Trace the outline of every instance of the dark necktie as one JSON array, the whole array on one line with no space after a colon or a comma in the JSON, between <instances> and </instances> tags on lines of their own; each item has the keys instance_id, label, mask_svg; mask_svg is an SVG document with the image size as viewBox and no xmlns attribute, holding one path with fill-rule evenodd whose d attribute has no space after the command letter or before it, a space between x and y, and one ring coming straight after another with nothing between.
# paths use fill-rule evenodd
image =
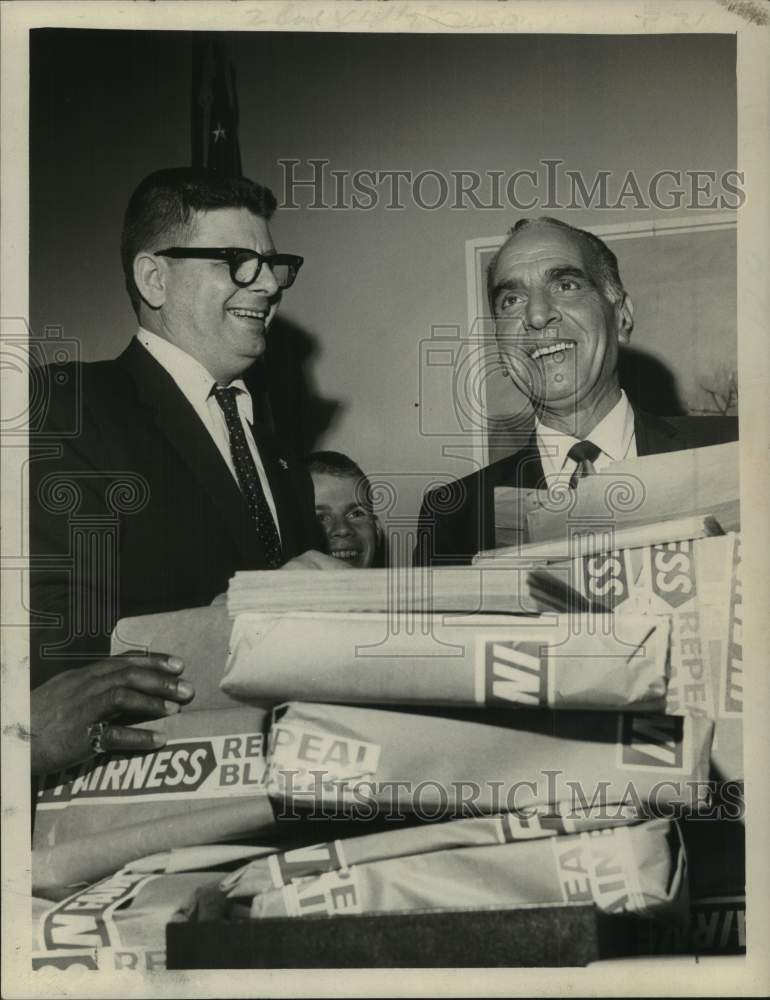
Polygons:
<instances>
[{"instance_id":1,"label":"dark necktie","mask_svg":"<svg viewBox=\"0 0 770 1000\"><path fill-rule=\"evenodd\" d=\"M269 568L279 568L283 563L281 544L273 517L266 499L237 408L236 395L239 390L233 387L225 388L216 385L212 391L223 412L228 430L231 453L238 481L248 505L249 513L263 546Z\"/></svg>"},{"instance_id":2,"label":"dark necktie","mask_svg":"<svg viewBox=\"0 0 770 1000\"><path fill-rule=\"evenodd\" d=\"M568 453L567 457L577 463L569 482L569 488L574 490L578 481L588 475L596 474L594 463L602 450L589 440L583 440L572 446Z\"/></svg>"}]
</instances>

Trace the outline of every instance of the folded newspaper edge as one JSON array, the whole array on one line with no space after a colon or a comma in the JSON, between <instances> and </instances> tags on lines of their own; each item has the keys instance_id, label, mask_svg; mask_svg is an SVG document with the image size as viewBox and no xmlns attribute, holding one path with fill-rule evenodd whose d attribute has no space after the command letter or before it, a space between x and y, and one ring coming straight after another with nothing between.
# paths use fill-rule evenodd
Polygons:
<instances>
[{"instance_id":1,"label":"folded newspaper edge","mask_svg":"<svg viewBox=\"0 0 770 1000\"><path fill-rule=\"evenodd\" d=\"M523 560L527 563L537 560L556 561L599 554L622 549L665 544L669 542L724 535L725 531L716 516L709 514L672 519L641 525L621 526L609 531L606 524L579 523L571 527L569 537L505 546L480 551L473 559L473 565L485 564L496 561Z\"/></svg>"},{"instance_id":2,"label":"folded newspaper edge","mask_svg":"<svg viewBox=\"0 0 770 1000\"><path fill-rule=\"evenodd\" d=\"M230 579L227 596L228 612L232 618L245 611L387 612L400 611L480 613L486 612L531 615L546 611L590 611L591 604L568 586L566 578L553 573L544 574L536 562L530 567L464 566L438 569L403 567L379 569L333 571L297 570L287 573L268 571L239 571Z\"/></svg>"}]
</instances>

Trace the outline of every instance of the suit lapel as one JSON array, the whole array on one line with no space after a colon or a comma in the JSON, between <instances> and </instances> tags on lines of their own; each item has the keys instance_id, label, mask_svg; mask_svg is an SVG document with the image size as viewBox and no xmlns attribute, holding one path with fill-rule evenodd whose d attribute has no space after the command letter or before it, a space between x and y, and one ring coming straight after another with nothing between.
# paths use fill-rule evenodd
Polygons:
<instances>
[{"instance_id":1,"label":"suit lapel","mask_svg":"<svg viewBox=\"0 0 770 1000\"><path fill-rule=\"evenodd\" d=\"M510 461L510 468L505 485L509 485L524 489L541 489L546 487L544 472L534 431L525 446L513 455Z\"/></svg>"},{"instance_id":2,"label":"suit lapel","mask_svg":"<svg viewBox=\"0 0 770 1000\"><path fill-rule=\"evenodd\" d=\"M682 447L678 439L679 435L676 427L663 418L634 409L635 432L637 453L639 457L676 451Z\"/></svg>"},{"instance_id":3,"label":"suit lapel","mask_svg":"<svg viewBox=\"0 0 770 1000\"><path fill-rule=\"evenodd\" d=\"M208 495L219 513L222 530L229 533L247 565L259 561L263 555L259 541L248 515L248 510L240 490L216 446L191 405L171 377L137 341L133 340L127 349L117 360L131 375L140 401L151 412L156 425Z\"/></svg>"},{"instance_id":4,"label":"suit lapel","mask_svg":"<svg viewBox=\"0 0 770 1000\"><path fill-rule=\"evenodd\" d=\"M512 487L522 490L545 488L542 465L534 433L525 445L513 454L496 462L482 470L480 478L480 493L478 497L481 509L470 515L477 525L472 543L475 547L474 552L480 549L489 549L495 546L494 516L495 512L495 502L494 491L496 487Z\"/></svg>"}]
</instances>

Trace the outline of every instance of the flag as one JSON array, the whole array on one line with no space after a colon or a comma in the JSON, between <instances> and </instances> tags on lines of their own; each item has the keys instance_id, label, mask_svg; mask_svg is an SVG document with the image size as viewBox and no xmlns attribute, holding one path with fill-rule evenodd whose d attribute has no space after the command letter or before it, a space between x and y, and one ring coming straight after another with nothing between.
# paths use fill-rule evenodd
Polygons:
<instances>
[{"instance_id":1,"label":"flag","mask_svg":"<svg viewBox=\"0 0 770 1000\"><path fill-rule=\"evenodd\" d=\"M242 176L241 157L238 136L238 108L235 84L235 72L223 39L205 35L193 39L193 80L191 137L192 141L192 165L208 167L224 174Z\"/></svg>"}]
</instances>

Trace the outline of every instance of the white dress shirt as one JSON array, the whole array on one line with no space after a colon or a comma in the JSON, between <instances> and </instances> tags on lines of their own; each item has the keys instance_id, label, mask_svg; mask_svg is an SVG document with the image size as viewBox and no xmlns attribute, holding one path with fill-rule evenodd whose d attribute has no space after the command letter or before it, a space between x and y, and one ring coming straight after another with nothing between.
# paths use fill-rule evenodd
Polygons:
<instances>
[{"instance_id":1,"label":"white dress shirt","mask_svg":"<svg viewBox=\"0 0 770 1000\"><path fill-rule=\"evenodd\" d=\"M597 425L584 440L589 440L601 450L593 464L598 473L615 462L637 457L633 411L622 389L621 397L614 407ZM568 482L577 466L576 462L568 457L569 450L577 443L579 439L544 425L536 421L536 440L546 480L549 486L562 482Z\"/></svg>"},{"instance_id":2,"label":"white dress shirt","mask_svg":"<svg viewBox=\"0 0 770 1000\"><path fill-rule=\"evenodd\" d=\"M139 342L169 374L185 397L190 403L220 452L237 484L238 480L232 458L227 427L223 410L211 392L217 382L200 362L172 343L140 326L137 336ZM264 467L249 425L253 422L253 400L242 378L230 382L230 387L237 389L236 403L247 442L255 464L265 497L280 536L276 507Z\"/></svg>"}]
</instances>

